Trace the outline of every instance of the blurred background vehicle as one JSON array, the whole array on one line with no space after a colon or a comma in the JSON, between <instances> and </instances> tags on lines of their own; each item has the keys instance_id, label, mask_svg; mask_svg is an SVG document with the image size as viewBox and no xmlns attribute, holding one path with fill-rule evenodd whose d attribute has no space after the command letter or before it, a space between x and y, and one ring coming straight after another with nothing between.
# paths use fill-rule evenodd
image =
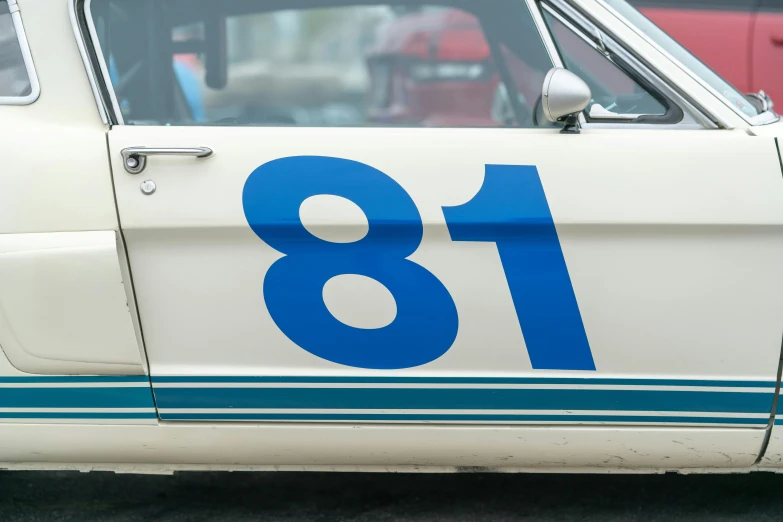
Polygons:
<instances>
[{"instance_id":1,"label":"blurred background vehicle","mask_svg":"<svg viewBox=\"0 0 783 522\"><path fill-rule=\"evenodd\" d=\"M500 77L491 59L491 50L477 19L470 14L460 10L440 7L426 8L408 8L398 7L395 12L400 16L379 33L377 43L368 55L368 66L372 80L372 93L370 98L368 118L372 121L393 124L409 123L428 126L453 125L457 119L459 125L494 126L503 123L492 118L495 95L501 83ZM496 113L505 110L505 106L495 109Z\"/></svg>"}]
</instances>

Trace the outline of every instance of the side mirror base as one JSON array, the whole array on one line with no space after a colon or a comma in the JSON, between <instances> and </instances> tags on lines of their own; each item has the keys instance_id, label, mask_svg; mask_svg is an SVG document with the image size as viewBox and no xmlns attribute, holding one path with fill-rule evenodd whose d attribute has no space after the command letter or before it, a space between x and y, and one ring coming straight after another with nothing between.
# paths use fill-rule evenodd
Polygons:
<instances>
[{"instance_id":1,"label":"side mirror base","mask_svg":"<svg viewBox=\"0 0 783 522\"><path fill-rule=\"evenodd\" d=\"M560 132L562 134L581 134L581 127L579 121L578 114L570 114L564 121L564 125Z\"/></svg>"}]
</instances>

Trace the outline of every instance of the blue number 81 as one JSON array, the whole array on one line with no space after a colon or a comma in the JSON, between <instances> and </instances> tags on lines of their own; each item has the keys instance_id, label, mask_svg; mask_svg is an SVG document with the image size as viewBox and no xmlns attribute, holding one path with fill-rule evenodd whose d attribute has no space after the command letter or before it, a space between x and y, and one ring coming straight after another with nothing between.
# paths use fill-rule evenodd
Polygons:
<instances>
[{"instance_id":1,"label":"blue number 81","mask_svg":"<svg viewBox=\"0 0 783 522\"><path fill-rule=\"evenodd\" d=\"M245 215L253 231L271 247L286 255L271 266L264 279L264 296L272 319L286 336L303 349L326 360L353 367L379 369L397 369L423 365L440 357L450 348L458 333L457 309L448 291L432 273L407 259L420 245L423 233L422 219L413 201L399 184L381 171L355 161L326 157L303 156L279 159L260 166L249 177L242 192ZM536 167L488 165L482 189L470 202L443 210L452 240L496 243L532 365L534 369L595 370L594 362L551 214ZM341 274L365 275L385 285L395 298L398 314L390 325L376 329L355 328L336 320L327 309L321 294L327 281ZM300 222L299 207L308 197L326 194L340 196L357 204L366 215L370 230L362 240L347 244L330 243L311 235Z\"/></svg>"}]
</instances>

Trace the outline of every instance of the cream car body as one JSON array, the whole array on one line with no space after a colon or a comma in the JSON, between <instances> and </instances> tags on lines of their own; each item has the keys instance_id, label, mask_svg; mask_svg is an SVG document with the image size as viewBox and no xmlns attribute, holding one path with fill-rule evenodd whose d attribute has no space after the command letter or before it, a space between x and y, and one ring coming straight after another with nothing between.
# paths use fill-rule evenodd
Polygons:
<instances>
[{"instance_id":1,"label":"cream car body","mask_svg":"<svg viewBox=\"0 0 783 522\"><path fill-rule=\"evenodd\" d=\"M112 85L88 0L18 0L18 10L40 94L22 104L0 105L0 464L15 469L68 468L160 472L182 469L499 470L518 471L742 471L783 466L783 435L776 423L783 327L783 173L776 139L783 130L770 113L754 122L601 0L579 0L562 7L577 26L585 20L660 81L689 115L688 125L627 126L584 122L581 135L562 135L557 128L357 128L125 125ZM275 168L298 175L312 168L331 173L351 169L375 181L352 193L349 178L331 188L300 194L299 220L311 238L301 250L286 244L288 183ZM210 148L210 158L150 157L141 175L128 173L122 150L135 147ZM535 1L519 3L530 9L555 66L562 65ZM541 244L502 231L515 219L544 230ZM302 268L334 270L319 287ZM485 190L487 204L469 206ZM150 179L155 193L140 186Z\"/></svg>"}]
</instances>

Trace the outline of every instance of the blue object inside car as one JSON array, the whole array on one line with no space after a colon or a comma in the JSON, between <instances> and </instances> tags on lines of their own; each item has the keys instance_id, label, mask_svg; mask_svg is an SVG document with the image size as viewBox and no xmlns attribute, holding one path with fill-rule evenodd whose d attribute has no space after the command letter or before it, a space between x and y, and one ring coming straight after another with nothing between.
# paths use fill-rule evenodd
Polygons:
<instances>
[{"instance_id":1,"label":"blue object inside car","mask_svg":"<svg viewBox=\"0 0 783 522\"><path fill-rule=\"evenodd\" d=\"M200 80L190 67L187 66L184 62L173 59L173 66L174 72L181 88L190 111L194 122L205 122L205 110L204 106ZM114 58L110 56L109 63L109 69L110 79L114 85L118 82L120 75ZM122 100L121 105L128 102Z\"/></svg>"}]
</instances>

